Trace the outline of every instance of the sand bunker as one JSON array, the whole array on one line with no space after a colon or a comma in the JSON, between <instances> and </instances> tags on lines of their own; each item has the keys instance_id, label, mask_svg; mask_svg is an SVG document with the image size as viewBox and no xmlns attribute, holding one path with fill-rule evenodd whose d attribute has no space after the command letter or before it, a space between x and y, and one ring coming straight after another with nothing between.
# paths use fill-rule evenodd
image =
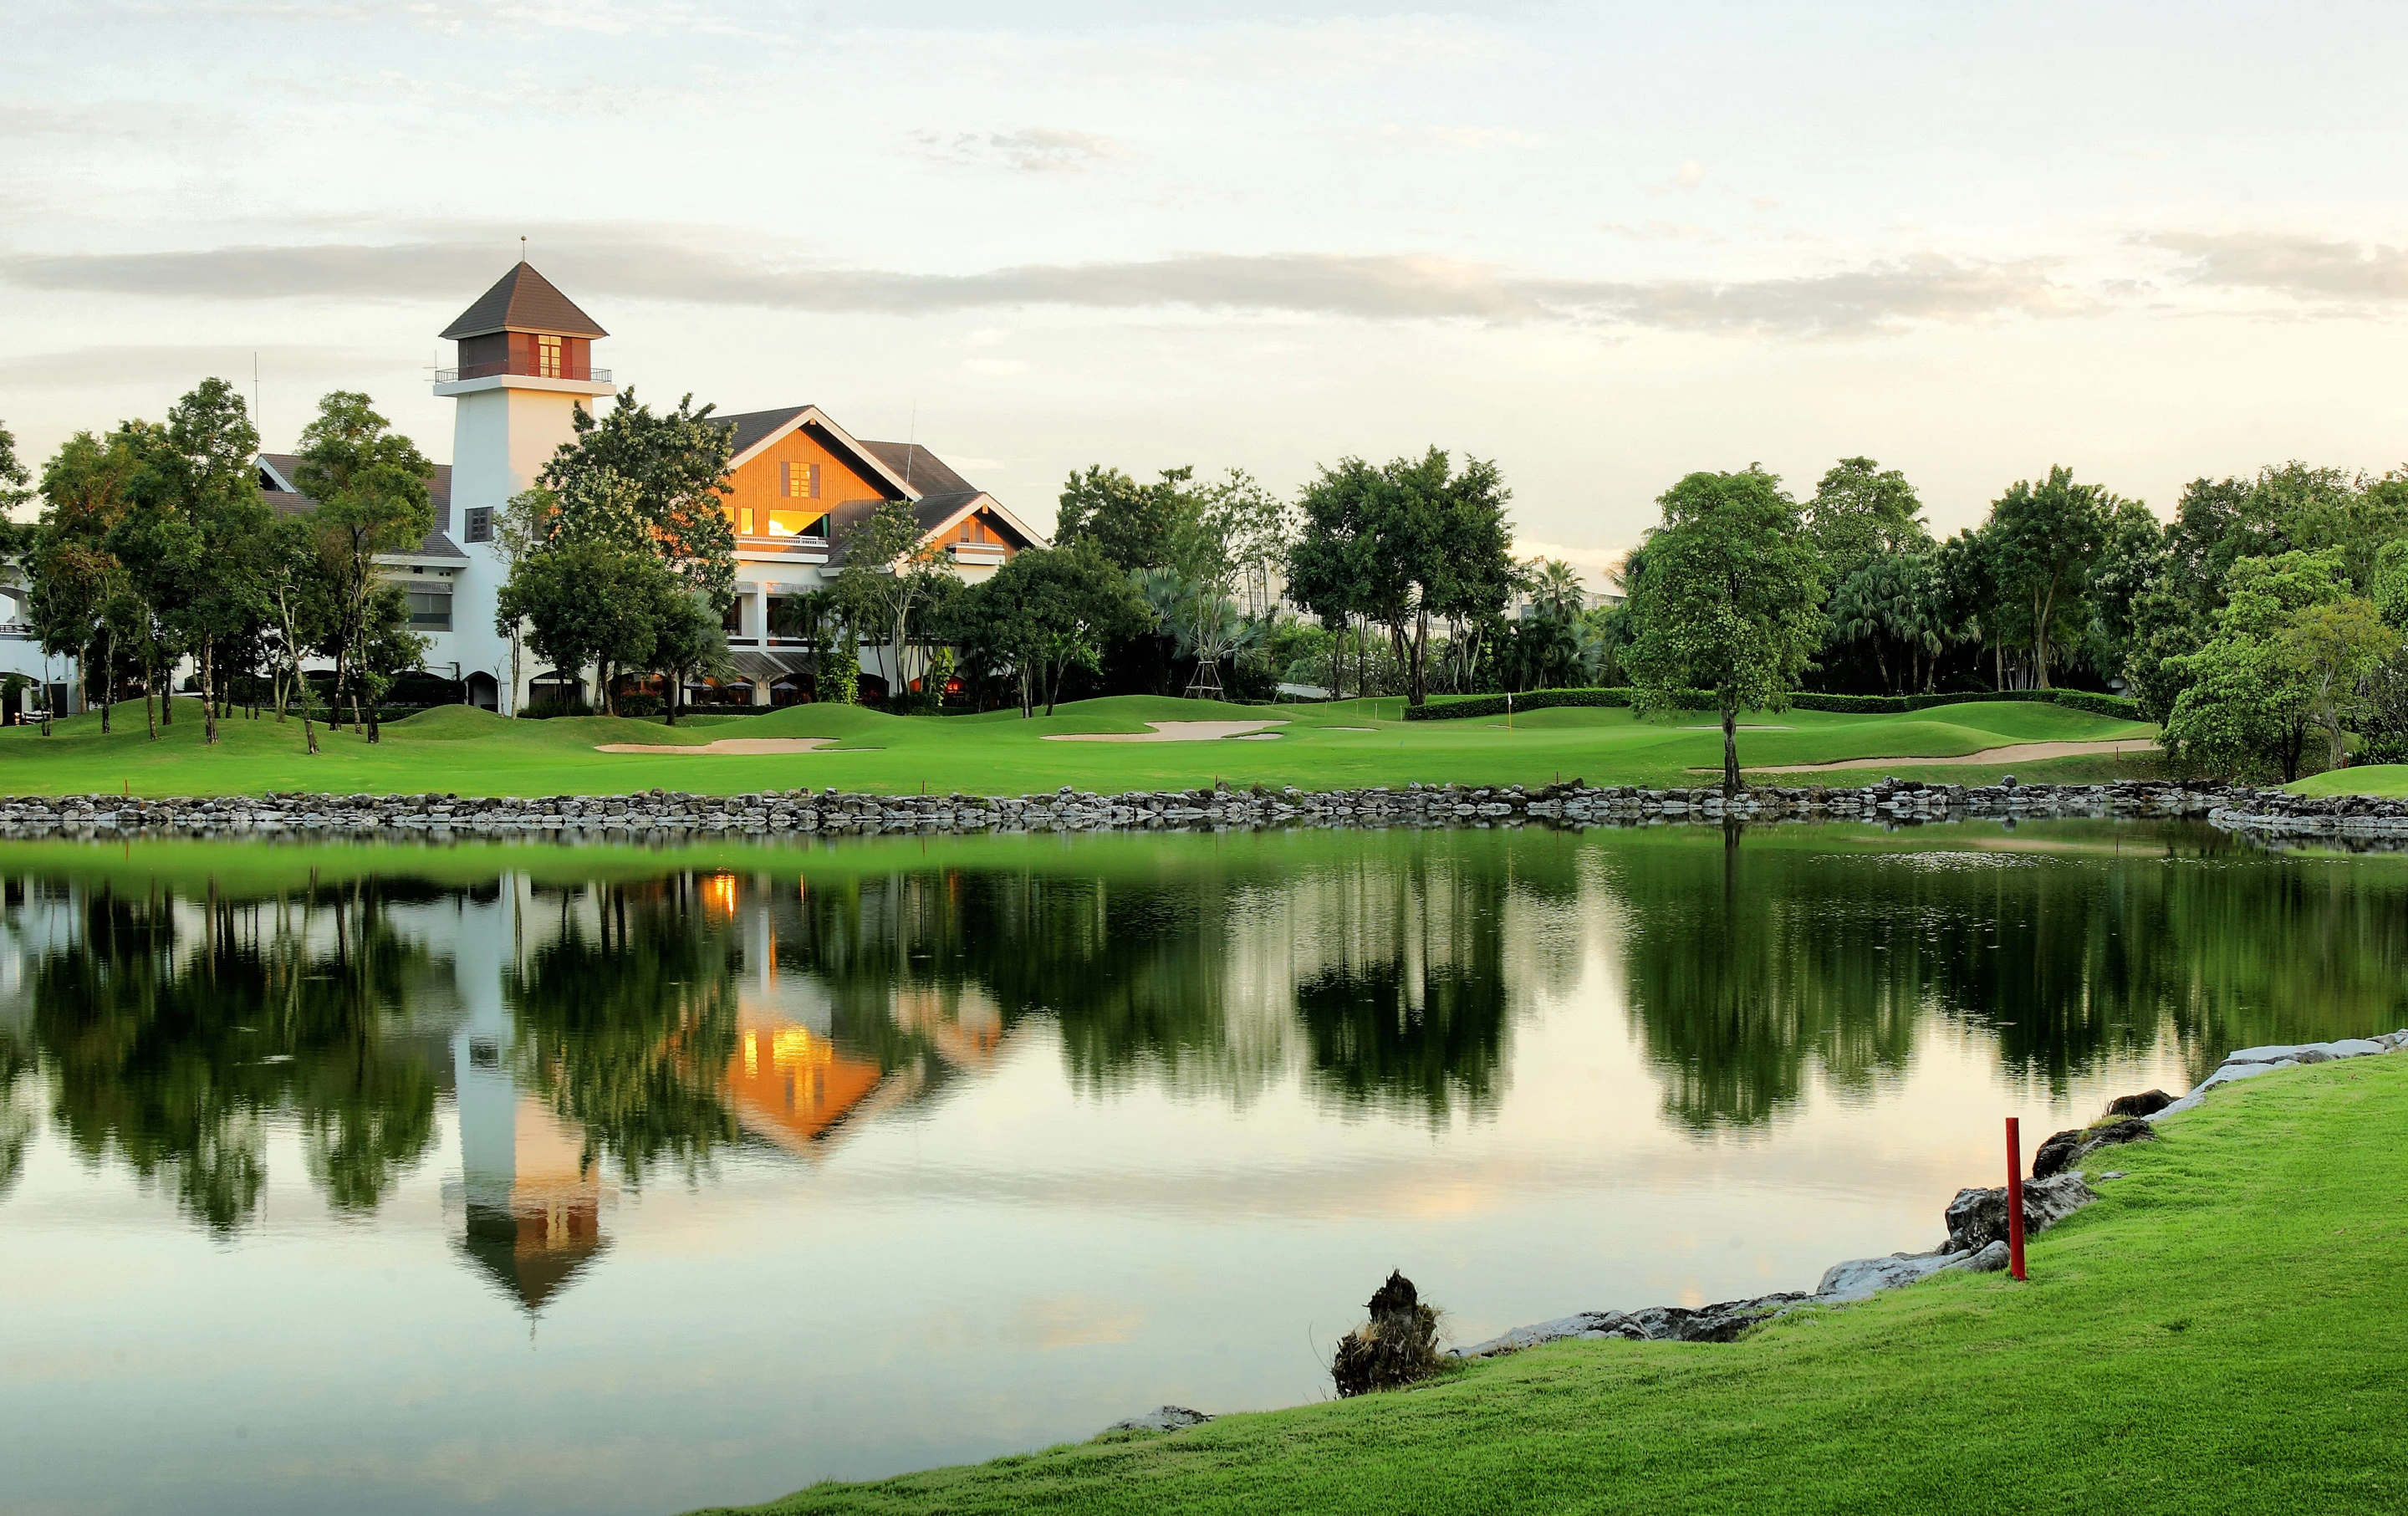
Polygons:
<instances>
[{"instance_id":1,"label":"sand bunker","mask_svg":"<svg viewBox=\"0 0 2408 1516\"><path fill-rule=\"evenodd\" d=\"M1743 772L1764 774L1803 773L1844 769L1980 765L2093 754L2153 753L2158 750L2156 742L2146 739L2034 742L1990 748L1964 755L1934 757L1871 757L1812 764L1746 767ZM1699 768L1692 772L1716 772L1720 770Z\"/></svg>"},{"instance_id":2,"label":"sand bunker","mask_svg":"<svg viewBox=\"0 0 2408 1516\"><path fill-rule=\"evenodd\" d=\"M1048 735L1044 740L1129 743L1204 741L1262 733L1266 728L1288 724L1283 721L1174 721L1147 722L1154 731L1139 734L1120 734L1112 733Z\"/></svg>"},{"instance_id":3,"label":"sand bunker","mask_svg":"<svg viewBox=\"0 0 2408 1516\"><path fill-rule=\"evenodd\" d=\"M599 744L595 751L608 753L760 755L809 752L829 745L838 739L828 737L804 737L800 738L724 738L699 745L643 744Z\"/></svg>"}]
</instances>

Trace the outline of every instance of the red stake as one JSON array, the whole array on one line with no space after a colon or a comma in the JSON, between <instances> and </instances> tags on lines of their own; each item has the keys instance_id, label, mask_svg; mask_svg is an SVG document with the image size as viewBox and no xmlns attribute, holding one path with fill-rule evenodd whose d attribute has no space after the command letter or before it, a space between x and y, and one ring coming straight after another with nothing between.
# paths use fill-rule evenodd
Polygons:
<instances>
[{"instance_id":1,"label":"red stake","mask_svg":"<svg viewBox=\"0 0 2408 1516\"><path fill-rule=\"evenodd\" d=\"M2026 1280L2022 1166L2018 1118L2007 1117L2006 1121L2008 1237L2010 1249L2010 1269L2013 1278L2018 1280Z\"/></svg>"}]
</instances>

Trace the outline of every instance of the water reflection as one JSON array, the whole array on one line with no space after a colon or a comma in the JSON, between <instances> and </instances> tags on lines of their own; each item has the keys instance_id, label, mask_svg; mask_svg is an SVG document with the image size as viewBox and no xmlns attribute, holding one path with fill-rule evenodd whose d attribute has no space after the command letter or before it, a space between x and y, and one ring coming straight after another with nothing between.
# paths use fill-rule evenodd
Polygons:
<instances>
[{"instance_id":1,"label":"water reflection","mask_svg":"<svg viewBox=\"0 0 2408 1516\"><path fill-rule=\"evenodd\" d=\"M1050 853L758 855L758 869L672 868L624 878L539 877L505 851L464 881L409 878L413 854L390 854L392 871L321 884L313 873L241 890L207 868L51 870L7 883L8 1015L0 1021L0 1196L45 1118L86 1163L130 1169L209 1233L231 1236L256 1219L272 1123L294 1123L310 1181L333 1213L370 1214L436 1148L442 1107L455 1108L457 1151L440 1156L460 1254L532 1312L602 1256L621 1189L706 1180L737 1150L817 1164L862 1125L927 1107L994 1064L1031 1023L1050 1026L1069 1087L1092 1098L1145 1086L1240 1108L1292 1077L1334 1112L1446 1128L1493 1119L1510 1094L1516 1017L1570 988L1599 951L1619 969L1627 1015L1673 1123L1695 1134L1765 1129L1818 1087L1862 1099L1904 1075L1935 1018L1988 1039L2000 1065L2061 1092L2088 1069L2169 1042L2198 1057L2243 1042L2355 1034L2401 1021L2408 992L2408 914L2396 865L2271 856L2202 832L2063 828L2041 837L1971 828L1914 842L1790 831L1732 848L1698 834L1272 839L1244 854Z\"/></svg>"}]
</instances>

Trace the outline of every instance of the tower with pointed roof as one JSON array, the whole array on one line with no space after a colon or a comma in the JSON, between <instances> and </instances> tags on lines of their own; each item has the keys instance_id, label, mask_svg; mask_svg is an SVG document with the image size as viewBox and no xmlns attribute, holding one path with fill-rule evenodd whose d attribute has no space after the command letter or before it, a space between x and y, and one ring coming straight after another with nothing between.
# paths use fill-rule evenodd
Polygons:
<instances>
[{"instance_id":1,"label":"tower with pointed roof","mask_svg":"<svg viewBox=\"0 0 2408 1516\"><path fill-rule=\"evenodd\" d=\"M592 365L592 343L608 334L539 272L522 260L440 333L457 345L455 367L437 371L434 393L456 400L448 528L471 560L489 560L495 572L463 575L451 622L456 636L491 626L494 598L504 577L493 541L494 514L513 495L528 488L559 446L573 439L575 412L614 391L609 371ZM509 708L516 709L523 690L513 692ZM484 658L463 660L482 666Z\"/></svg>"}]
</instances>

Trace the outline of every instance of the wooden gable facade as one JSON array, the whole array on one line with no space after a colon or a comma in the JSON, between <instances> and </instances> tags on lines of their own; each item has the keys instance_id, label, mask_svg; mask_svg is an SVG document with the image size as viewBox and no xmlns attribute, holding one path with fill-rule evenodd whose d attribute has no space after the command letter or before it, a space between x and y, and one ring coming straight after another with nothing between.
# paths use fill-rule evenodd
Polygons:
<instances>
[{"instance_id":1,"label":"wooden gable facade","mask_svg":"<svg viewBox=\"0 0 2408 1516\"><path fill-rule=\"evenodd\" d=\"M902 499L905 492L819 422L808 422L772 436L738 463L729 475L732 488L724 504L740 540L754 539L766 544L785 544L798 538L826 540L828 515L844 504Z\"/></svg>"}]
</instances>

